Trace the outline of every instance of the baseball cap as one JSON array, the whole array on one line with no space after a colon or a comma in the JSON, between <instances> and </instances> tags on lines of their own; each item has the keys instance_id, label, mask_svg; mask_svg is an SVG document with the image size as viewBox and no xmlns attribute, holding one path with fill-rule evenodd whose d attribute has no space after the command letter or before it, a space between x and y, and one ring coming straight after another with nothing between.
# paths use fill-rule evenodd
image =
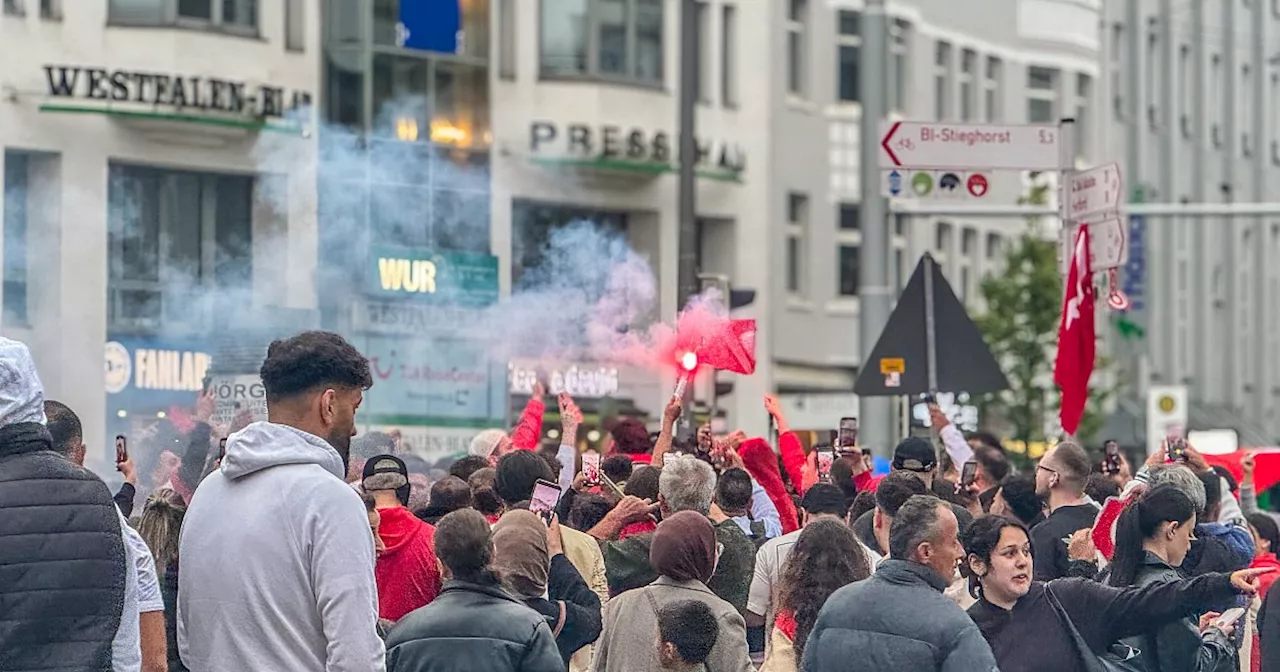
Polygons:
<instances>
[{"instance_id":1,"label":"baseball cap","mask_svg":"<svg viewBox=\"0 0 1280 672\"><path fill-rule=\"evenodd\" d=\"M930 442L922 438L916 437L910 437L901 442L895 449L892 464L893 468L916 472L927 472L935 469L937 460L934 449Z\"/></svg>"},{"instance_id":2,"label":"baseball cap","mask_svg":"<svg viewBox=\"0 0 1280 672\"><path fill-rule=\"evenodd\" d=\"M401 502L407 504L410 487L408 480L408 472L404 461L394 455L382 454L369 458L365 464L362 477L362 486L366 492L394 490Z\"/></svg>"}]
</instances>

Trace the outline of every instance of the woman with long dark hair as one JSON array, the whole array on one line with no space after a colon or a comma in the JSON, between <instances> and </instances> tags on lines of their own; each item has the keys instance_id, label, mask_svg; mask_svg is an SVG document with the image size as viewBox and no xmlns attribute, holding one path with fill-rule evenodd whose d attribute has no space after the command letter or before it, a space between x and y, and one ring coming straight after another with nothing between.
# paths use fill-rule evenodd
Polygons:
<instances>
[{"instance_id":1,"label":"woman with long dark hair","mask_svg":"<svg viewBox=\"0 0 1280 672\"><path fill-rule=\"evenodd\" d=\"M1115 550L1109 568L1108 584L1117 587L1144 587L1181 578L1177 570L1187 555L1194 537L1197 508L1190 498L1174 485L1164 485L1146 492L1126 507L1117 520L1115 532ZM1129 644L1142 652L1143 663L1149 672L1225 672L1238 666L1235 647L1229 638L1235 626L1220 628L1213 624L1214 615L1187 611L1182 618L1163 626L1157 631L1134 638Z\"/></svg>"},{"instance_id":2,"label":"woman with long dark hair","mask_svg":"<svg viewBox=\"0 0 1280 672\"><path fill-rule=\"evenodd\" d=\"M841 587L866 578L872 573L869 559L851 529L838 520L814 520L804 528L788 557L780 576L779 610L772 635L773 645L760 672L795 672L802 659L805 643L818 615L829 596Z\"/></svg>"},{"instance_id":3,"label":"woman with long dark hair","mask_svg":"<svg viewBox=\"0 0 1280 672\"><path fill-rule=\"evenodd\" d=\"M1031 544L1026 528L1016 520L993 515L975 520L961 536L967 554L963 569L969 580L971 594L978 600L968 611L990 645L1001 670L1036 670L1040 672L1088 672L1102 656L1122 659L1133 651L1123 647L1114 653L1111 646L1122 638L1143 634L1214 603L1256 590L1256 576L1261 570L1243 570L1234 574L1208 574L1194 579L1119 589L1081 578L1062 578L1047 583L1034 581Z\"/></svg>"}]
</instances>

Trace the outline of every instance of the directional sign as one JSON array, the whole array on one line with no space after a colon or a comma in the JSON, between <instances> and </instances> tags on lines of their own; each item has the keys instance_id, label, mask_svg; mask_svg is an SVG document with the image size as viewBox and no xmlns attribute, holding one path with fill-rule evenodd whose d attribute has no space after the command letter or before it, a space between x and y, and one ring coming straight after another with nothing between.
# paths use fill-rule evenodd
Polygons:
<instances>
[{"instance_id":1,"label":"directional sign","mask_svg":"<svg viewBox=\"0 0 1280 672\"><path fill-rule=\"evenodd\" d=\"M1080 221L1105 212L1112 212L1118 209L1123 191L1123 182L1118 164L1111 163L1087 170L1068 174L1066 199L1067 205L1066 218L1072 221Z\"/></svg>"},{"instance_id":2,"label":"directional sign","mask_svg":"<svg viewBox=\"0 0 1280 672\"><path fill-rule=\"evenodd\" d=\"M1085 224L1089 228L1090 248L1090 264L1093 271L1097 272L1124 266L1128 260L1127 229L1123 219L1115 214L1096 222ZM1063 226L1059 260L1060 268L1065 275L1068 261L1067 256L1071 247L1068 241L1074 240L1079 224Z\"/></svg>"},{"instance_id":3,"label":"directional sign","mask_svg":"<svg viewBox=\"0 0 1280 672\"><path fill-rule=\"evenodd\" d=\"M1030 170L1047 171L1060 169L1059 142L1059 128L1052 125L981 125L920 122L885 122L881 123L882 139L879 165L885 169L903 168L914 169L921 168L967 170Z\"/></svg>"}]
</instances>

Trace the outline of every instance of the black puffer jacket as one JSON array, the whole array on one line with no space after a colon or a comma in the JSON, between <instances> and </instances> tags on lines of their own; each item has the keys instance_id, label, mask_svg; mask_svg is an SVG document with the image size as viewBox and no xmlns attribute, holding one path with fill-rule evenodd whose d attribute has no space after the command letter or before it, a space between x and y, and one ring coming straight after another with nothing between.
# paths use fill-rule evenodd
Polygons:
<instances>
[{"instance_id":1,"label":"black puffer jacket","mask_svg":"<svg viewBox=\"0 0 1280 672\"><path fill-rule=\"evenodd\" d=\"M120 624L125 595L126 555L118 513L110 491L100 479L51 450L51 438L43 424L23 423L0 427L0 670L7 672L43 670L112 671L112 642Z\"/></svg>"},{"instance_id":2,"label":"black puffer jacket","mask_svg":"<svg viewBox=\"0 0 1280 672\"><path fill-rule=\"evenodd\" d=\"M387 635L387 672L417 672L421 670L436 672L469 672L483 670L487 672L562 672L566 667L545 618L495 585L482 585L453 580L446 582L436 600L404 617Z\"/></svg>"}]
</instances>

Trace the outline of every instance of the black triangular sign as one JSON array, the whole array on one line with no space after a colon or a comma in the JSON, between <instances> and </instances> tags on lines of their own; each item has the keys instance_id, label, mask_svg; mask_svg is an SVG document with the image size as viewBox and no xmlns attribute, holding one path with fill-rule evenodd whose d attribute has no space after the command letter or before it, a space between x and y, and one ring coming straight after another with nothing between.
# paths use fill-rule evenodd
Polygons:
<instances>
[{"instance_id":1,"label":"black triangular sign","mask_svg":"<svg viewBox=\"0 0 1280 672\"><path fill-rule=\"evenodd\" d=\"M927 253L919 262L868 359L861 368L853 391L860 396L894 396L929 392L928 363L926 349L925 268L932 268L932 279L938 392L980 394L1005 390L1009 384L978 330L947 282L936 262Z\"/></svg>"}]
</instances>

